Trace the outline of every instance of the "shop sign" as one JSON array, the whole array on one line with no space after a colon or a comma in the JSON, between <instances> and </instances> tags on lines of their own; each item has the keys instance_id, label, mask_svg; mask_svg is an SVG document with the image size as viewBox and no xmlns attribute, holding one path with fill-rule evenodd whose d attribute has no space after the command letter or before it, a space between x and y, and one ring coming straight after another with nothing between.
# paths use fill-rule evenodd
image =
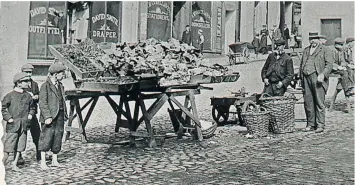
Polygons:
<instances>
[{"instance_id":1,"label":"shop sign","mask_svg":"<svg viewBox=\"0 0 355 185\"><path fill-rule=\"evenodd\" d=\"M28 54L29 58L34 58L39 57L44 58L51 57L51 53L49 52L48 45L61 44L59 43L65 42L66 34L66 10L64 1L49 1L31 1L30 5L29 18L29 25L28 29L29 35L28 50ZM63 12L63 16L59 16L59 12ZM63 30L63 33L60 31Z\"/></svg>"},{"instance_id":2,"label":"shop sign","mask_svg":"<svg viewBox=\"0 0 355 185\"><path fill-rule=\"evenodd\" d=\"M57 17L58 16L54 13L59 11L52 7L50 7L47 9L46 7L37 7L35 8L30 10L30 19L33 20L38 20L36 21L30 21L32 24L29 25L29 32L31 33L35 33L46 34L44 33L58 35L60 34L60 30L58 26L54 20L53 17ZM46 17L47 11L48 10L48 20ZM47 27L48 28L46 32L46 25ZM52 16L52 19L50 19L50 16Z\"/></svg>"},{"instance_id":3,"label":"shop sign","mask_svg":"<svg viewBox=\"0 0 355 185\"><path fill-rule=\"evenodd\" d=\"M159 40L166 41L170 39L171 33L171 2L167 1L149 1L148 3L147 24L147 37L150 38L154 38Z\"/></svg>"},{"instance_id":4,"label":"shop sign","mask_svg":"<svg viewBox=\"0 0 355 185\"><path fill-rule=\"evenodd\" d=\"M118 20L119 14L119 3L121 2L106 2L102 1L104 2L94 2L93 4L91 20L91 38L96 42L118 42L118 38L119 18ZM105 6L107 6L107 12L105 12Z\"/></svg>"},{"instance_id":5,"label":"shop sign","mask_svg":"<svg viewBox=\"0 0 355 185\"><path fill-rule=\"evenodd\" d=\"M218 7L217 10L217 31L216 36L220 36L219 37L221 36L221 32L222 18L222 11L220 7Z\"/></svg>"},{"instance_id":6,"label":"shop sign","mask_svg":"<svg viewBox=\"0 0 355 185\"><path fill-rule=\"evenodd\" d=\"M192 19L191 28L193 40L193 45L198 48L198 40L199 38L198 31L200 28L203 32L204 38L204 50L210 50L211 48L211 2L195 1L197 2L192 2Z\"/></svg>"}]
</instances>

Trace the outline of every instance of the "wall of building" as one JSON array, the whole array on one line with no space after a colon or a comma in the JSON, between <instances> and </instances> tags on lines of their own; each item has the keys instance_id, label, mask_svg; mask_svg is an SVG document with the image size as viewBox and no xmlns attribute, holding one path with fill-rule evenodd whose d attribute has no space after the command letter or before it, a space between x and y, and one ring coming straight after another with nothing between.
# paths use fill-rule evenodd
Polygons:
<instances>
[{"instance_id":1,"label":"wall of building","mask_svg":"<svg viewBox=\"0 0 355 185\"><path fill-rule=\"evenodd\" d=\"M121 41L124 42L136 42L138 39L138 28L139 14L137 13L139 10L139 2L131 1L123 1L122 4L122 26Z\"/></svg>"},{"instance_id":2,"label":"wall of building","mask_svg":"<svg viewBox=\"0 0 355 185\"><path fill-rule=\"evenodd\" d=\"M292 25L293 9L293 3L286 3L285 6L285 25L286 23L291 33L292 30L291 27L292 29Z\"/></svg>"},{"instance_id":3,"label":"wall of building","mask_svg":"<svg viewBox=\"0 0 355 185\"><path fill-rule=\"evenodd\" d=\"M321 33L321 19L341 19L341 27L342 37L345 38L350 37L354 37L354 2L329 2L331 1L324 2L320 2L302 1L301 16L302 24L301 22L302 42L302 48L307 47L309 44L308 37L308 33L313 31Z\"/></svg>"},{"instance_id":4,"label":"wall of building","mask_svg":"<svg viewBox=\"0 0 355 185\"><path fill-rule=\"evenodd\" d=\"M255 8L255 20L254 25L255 35L256 33L260 34L260 32L262 29L262 25L265 25L267 21L266 22L267 16L267 1L260 1L256 7Z\"/></svg>"},{"instance_id":5,"label":"wall of building","mask_svg":"<svg viewBox=\"0 0 355 185\"><path fill-rule=\"evenodd\" d=\"M240 29L240 41L242 41L251 42L253 38L254 22L254 1L242 1L241 4L241 10Z\"/></svg>"},{"instance_id":6,"label":"wall of building","mask_svg":"<svg viewBox=\"0 0 355 185\"><path fill-rule=\"evenodd\" d=\"M28 38L29 15L30 1L22 2L13 1L11 2L2 2L1 6L0 17L0 21L1 23L0 28L1 32L0 37L0 65L2 66L0 76L1 81L0 85L1 97L5 95L5 93L9 92L13 87L12 79L15 74L20 71L21 66L27 62Z\"/></svg>"}]
</instances>

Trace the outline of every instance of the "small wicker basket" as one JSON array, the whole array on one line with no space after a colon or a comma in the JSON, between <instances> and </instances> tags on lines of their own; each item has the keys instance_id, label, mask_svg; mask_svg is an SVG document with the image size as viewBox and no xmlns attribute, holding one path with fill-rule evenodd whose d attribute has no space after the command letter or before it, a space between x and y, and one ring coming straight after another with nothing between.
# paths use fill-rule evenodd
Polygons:
<instances>
[{"instance_id":1,"label":"small wicker basket","mask_svg":"<svg viewBox=\"0 0 355 185\"><path fill-rule=\"evenodd\" d=\"M295 108L296 98L294 94L288 93L290 94L286 94L283 96L275 96L273 97L267 94L262 94L260 98L261 105L270 111L270 125L269 129L271 132L278 133L290 133L294 131L295 121L295 115L294 110Z\"/></svg>"},{"instance_id":2,"label":"small wicker basket","mask_svg":"<svg viewBox=\"0 0 355 185\"><path fill-rule=\"evenodd\" d=\"M259 137L264 137L268 135L269 125L269 113L270 113L266 108L262 107L258 108L256 104L252 101L248 101L243 104L241 116L242 116L244 120L249 134L250 134L254 137L258 138ZM250 110L250 107L253 107L253 110Z\"/></svg>"}]
</instances>

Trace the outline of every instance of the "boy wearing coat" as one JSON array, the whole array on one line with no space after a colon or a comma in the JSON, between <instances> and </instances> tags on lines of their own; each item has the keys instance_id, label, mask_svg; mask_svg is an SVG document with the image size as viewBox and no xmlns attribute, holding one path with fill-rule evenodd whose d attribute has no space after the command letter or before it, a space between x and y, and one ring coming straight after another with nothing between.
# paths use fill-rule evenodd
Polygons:
<instances>
[{"instance_id":1,"label":"boy wearing coat","mask_svg":"<svg viewBox=\"0 0 355 185\"><path fill-rule=\"evenodd\" d=\"M35 110L35 115L37 114L38 110L37 111L38 106L39 94L39 88L38 83L32 80L32 78L31 78L34 67L30 64L26 64L21 67L21 71L27 73L30 78L29 84L28 88L25 89L32 97ZM31 120L30 121L30 130L33 142L35 144L36 150L36 158L38 162L40 159L40 153L38 150L38 144L40 132L41 132L39 123L37 117L38 116L33 116ZM22 156L21 154L18 163L19 164L23 164L24 162L22 158Z\"/></svg>"},{"instance_id":2,"label":"boy wearing coat","mask_svg":"<svg viewBox=\"0 0 355 185\"><path fill-rule=\"evenodd\" d=\"M60 152L62 144L62 139L64 131L64 121L67 117L67 112L65 103L64 92L64 88L61 81L64 77L65 68L63 64L59 62L54 62L49 68L49 75L45 83L43 83L40 89L39 98L40 117L40 121L42 126L42 130L40 135L39 144L38 150L41 151L41 168L45 170L49 169L46 163L46 152L51 150L53 154L52 159L52 166L62 166L58 163L57 154Z\"/></svg>"},{"instance_id":3,"label":"boy wearing coat","mask_svg":"<svg viewBox=\"0 0 355 185\"><path fill-rule=\"evenodd\" d=\"M29 86L30 78L25 72L21 72L14 75L13 81L15 85L14 90L7 94L2 101L2 108L1 110L3 118L6 123L5 137L4 144L4 156L3 160L5 164L8 157L10 153L15 152L15 158L12 164L13 170L17 171L21 170L17 167L17 163L19 159L20 153L25 151L27 139L27 132L29 125L30 120L35 116L35 109L32 102L33 102L31 95L24 90Z\"/></svg>"}]
</instances>

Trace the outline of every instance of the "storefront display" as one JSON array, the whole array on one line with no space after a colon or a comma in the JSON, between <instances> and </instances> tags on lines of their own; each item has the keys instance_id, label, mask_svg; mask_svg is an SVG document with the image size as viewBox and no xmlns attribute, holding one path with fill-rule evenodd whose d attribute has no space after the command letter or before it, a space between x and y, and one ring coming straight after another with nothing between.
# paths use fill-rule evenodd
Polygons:
<instances>
[{"instance_id":1,"label":"storefront display","mask_svg":"<svg viewBox=\"0 0 355 185\"><path fill-rule=\"evenodd\" d=\"M172 10L171 4L173 3L166 1L149 1L148 3L147 24L147 37L150 38L154 38L158 40L167 41L171 38L171 8Z\"/></svg>"},{"instance_id":2,"label":"storefront display","mask_svg":"<svg viewBox=\"0 0 355 185\"><path fill-rule=\"evenodd\" d=\"M200 1L196 2L192 2L192 21L191 25L192 31L193 45L198 48L198 37L199 39L198 31L200 28L203 32L204 38L204 45L203 43L204 50L211 50L211 8L212 2L207 2Z\"/></svg>"},{"instance_id":3,"label":"storefront display","mask_svg":"<svg viewBox=\"0 0 355 185\"><path fill-rule=\"evenodd\" d=\"M65 2L39 2L35 1L31 2L29 15L30 19L29 29L28 58L52 58L52 56L48 50L48 45L59 44L66 41L66 7Z\"/></svg>"},{"instance_id":4,"label":"storefront display","mask_svg":"<svg viewBox=\"0 0 355 185\"><path fill-rule=\"evenodd\" d=\"M103 2L93 2L92 7L92 11L90 20L91 26L91 33L90 37L96 42L98 43L103 42L118 42L119 40L119 29L120 21L119 17L120 7L120 2L107 2L101 1Z\"/></svg>"}]
</instances>

